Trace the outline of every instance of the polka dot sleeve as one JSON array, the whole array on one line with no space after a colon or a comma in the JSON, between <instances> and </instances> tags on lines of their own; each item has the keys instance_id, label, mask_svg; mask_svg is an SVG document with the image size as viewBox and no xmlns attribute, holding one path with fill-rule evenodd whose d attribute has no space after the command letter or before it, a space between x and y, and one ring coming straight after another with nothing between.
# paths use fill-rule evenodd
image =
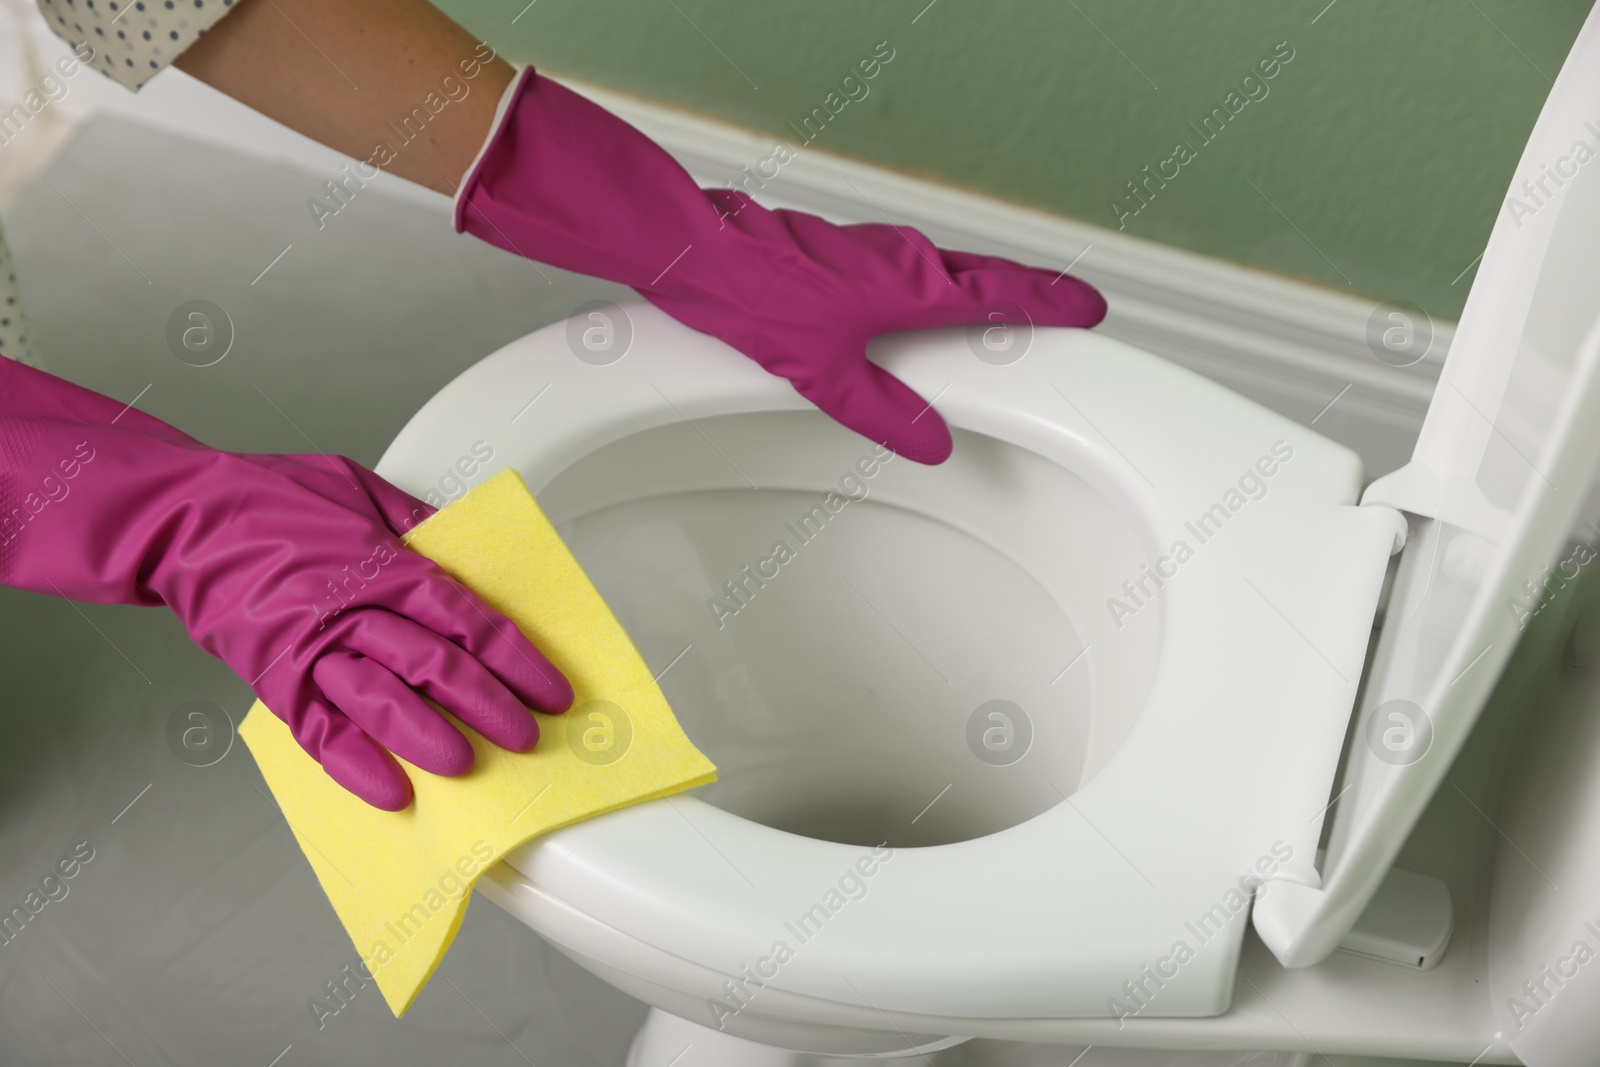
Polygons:
<instances>
[{"instance_id":1,"label":"polka dot sleeve","mask_svg":"<svg viewBox=\"0 0 1600 1067\"><path fill-rule=\"evenodd\" d=\"M94 50L90 66L132 90L137 90L172 62L230 10L235 0L37 0L37 5L53 31L82 55L84 44Z\"/></svg>"},{"instance_id":2,"label":"polka dot sleeve","mask_svg":"<svg viewBox=\"0 0 1600 1067\"><path fill-rule=\"evenodd\" d=\"M15 268L2 231L0 231L0 355L37 367L40 365L32 344L17 283Z\"/></svg>"}]
</instances>

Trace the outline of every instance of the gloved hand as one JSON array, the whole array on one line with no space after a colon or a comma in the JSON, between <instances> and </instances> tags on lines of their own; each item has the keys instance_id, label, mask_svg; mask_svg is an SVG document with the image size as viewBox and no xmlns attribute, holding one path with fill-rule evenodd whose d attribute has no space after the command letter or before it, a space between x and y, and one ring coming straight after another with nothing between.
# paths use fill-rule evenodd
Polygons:
<instances>
[{"instance_id":1,"label":"gloved hand","mask_svg":"<svg viewBox=\"0 0 1600 1067\"><path fill-rule=\"evenodd\" d=\"M168 606L182 621L193 640L244 679L334 780L376 807L399 811L411 802L410 783L391 752L432 773L456 776L473 766L468 739L422 699L431 698L496 745L520 752L533 748L539 731L526 706L554 713L570 706L572 687L514 625L397 538L432 510L353 462L339 457L251 455L217 452L151 416L0 356L0 584L94 602Z\"/></svg>"},{"instance_id":2,"label":"gloved hand","mask_svg":"<svg viewBox=\"0 0 1600 1067\"><path fill-rule=\"evenodd\" d=\"M914 229L877 224L837 226L806 213L765 209L734 190L702 190L667 153L631 126L588 100L527 68L514 81L485 148L462 183L456 202L456 227L515 254L632 286L647 300L686 325L716 336L784 378L825 413L873 440L922 463L940 463L952 449L948 428L922 397L865 358L866 342L883 332L972 323L1017 322L1019 312L1036 325L1093 326L1105 316L1104 298L1084 281L992 257L942 250Z\"/></svg>"}]
</instances>

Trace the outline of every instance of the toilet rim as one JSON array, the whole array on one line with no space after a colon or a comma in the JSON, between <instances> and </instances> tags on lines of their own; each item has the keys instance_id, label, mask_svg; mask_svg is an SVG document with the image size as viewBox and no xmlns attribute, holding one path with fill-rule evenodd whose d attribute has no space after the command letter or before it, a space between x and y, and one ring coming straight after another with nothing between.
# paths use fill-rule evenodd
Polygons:
<instances>
[{"instance_id":1,"label":"toilet rim","mask_svg":"<svg viewBox=\"0 0 1600 1067\"><path fill-rule=\"evenodd\" d=\"M973 1017L1101 1015L1121 982L1168 954L1177 935L1279 837L1289 841L1293 877L1310 880L1319 819L1307 819L1327 798L1393 533L1379 509L1354 509L1360 465L1348 451L1176 366L1097 334L1040 330L1027 357L1003 368L976 359L958 329L882 338L873 355L939 405L953 426L994 435L1078 471L1143 519L1160 543L1216 495L1219 478L1248 467L1276 434L1292 439L1296 459L1250 519L1185 570L1185 588L1171 593L1167 638L1148 708L1112 762L1062 804L998 834L931 848L899 850L875 872L868 894L828 919L828 937L809 941L772 983L796 993L936 1014ZM686 797L621 811L553 833L507 858L524 879L630 936L732 975L858 860L861 849L784 834ZM601 368L572 358L562 323L514 343L462 375L419 412L385 457L379 472L413 491L426 485L441 456L463 454L488 418L502 417L513 432L496 439L497 454L519 468L535 492L582 454L652 425L726 413L807 408L787 384L646 306L629 306L632 347L620 362ZM1210 1014L1225 1008L1246 912L1238 910L1164 989L1157 1014ZM1004 900L1021 886L1026 895L1015 914L973 915L972 900ZM1321 581L1309 584L1286 540L1317 554ZM1310 695L1296 671L1326 667L1341 677ZM1218 611L1248 619L1243 637L1213 625ZM1235 742L1253 731L1277 732L1266 752ZM1263 795L1298 811L1288 820L1268 814ZM1294 670L1265 668L1262 647ZM1304 705L1304 712L1285 724L1281 709ZM859 997L838 981L854 974Z\"/></svg>"}]
</instances>

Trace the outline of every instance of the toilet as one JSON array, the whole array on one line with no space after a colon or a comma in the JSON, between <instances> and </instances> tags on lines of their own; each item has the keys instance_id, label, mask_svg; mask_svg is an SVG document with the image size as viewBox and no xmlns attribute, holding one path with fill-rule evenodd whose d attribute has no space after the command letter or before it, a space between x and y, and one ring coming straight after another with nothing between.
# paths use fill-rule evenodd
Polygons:
<instances>
[{"instance_id":1,"label":"toilet","mask_svg":"<svg viewBox=\"0 0 1600 1067\"><path fill-rule=\"evenodd\" d=\"M883 336L869 354L939 406L956 440L947 464L920 467L833 423L748 359L643 304L590 306L491 355L443 389L399 434L378 472L421 496L468 458L518 469L651 665L690 738L719 765L718 783L561 829L512 853L478 888L577 962L654 1009L634 1045L632 1065L805 1064L905 1058L953 1064L967 1038L1166 1048L1302 1048L1297 1026L1270 1017L1230 1021L1248 928L1288 975L1336 957L1327 1012L1336 1013L1338 974L1376 974L1405 996L1448 955L1456 917L1442 883L1394 868L1395 857L1470 731L1521 630L1513 602L1560 552L1585 509L1600 459L1600 346L1592 281L1600 267L1600 168L1586 168L1496 225L1411 463L1369 485L1351 450L1178 366L1095 331L978 326ZM1512 190L1568 151L1600 91L1600 32L1591 16L1531 138ZM1446 1056L1488 1040L1488 1062L1508 1062L1512 1039L1484 1002L1431 1045L1377 1028L1354 1043L1374 1054Z\"/></svg>"}]
</instances>

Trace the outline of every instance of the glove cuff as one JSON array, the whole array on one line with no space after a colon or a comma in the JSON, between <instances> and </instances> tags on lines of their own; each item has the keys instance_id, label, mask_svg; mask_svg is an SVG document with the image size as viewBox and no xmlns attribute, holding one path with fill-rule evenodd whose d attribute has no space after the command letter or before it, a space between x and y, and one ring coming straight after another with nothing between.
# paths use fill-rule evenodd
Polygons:
<instances>
[{"instance_id":1,"label":"glove cuff","mask_svg":"<svg viewBox=\"0 0 1600 1067\"><path fill-rule=\"evenodd\" d=\"M453 223L456 233L465 232L465 213L470 193L475 188L483 162L497 142L506 123L506 117L525 82L531 82L537 75L535 68L529 65L520 70L510 81L499 99L494 117L484 142L458 184L452 212Z\"/></svg>"}]
</instances>

